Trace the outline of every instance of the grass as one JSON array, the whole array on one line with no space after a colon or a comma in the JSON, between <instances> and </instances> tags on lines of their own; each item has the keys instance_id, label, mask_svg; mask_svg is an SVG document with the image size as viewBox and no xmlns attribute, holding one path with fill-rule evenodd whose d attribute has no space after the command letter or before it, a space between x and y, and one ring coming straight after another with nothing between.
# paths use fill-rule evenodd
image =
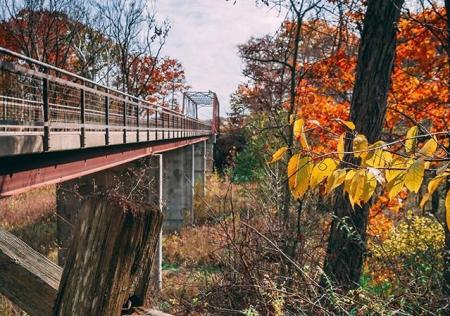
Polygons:
<instances>
[{"instance_id":1,"label":"grass","mask_svg":"<svg viewBox=\"0 0 450 316\"><path fill-rule=\"evenodd\" d=\"M51 260L56 262L57 258L56 229L56 208L55 189L54 185L42 188L32 190L16 196L0 199L0 228L4 229L9 231L22 240L35 250L45 255ZM25 313L15 306L5 297L0 295L0 315L10 316L25 315Z\"/></svg>"}]
</instances>

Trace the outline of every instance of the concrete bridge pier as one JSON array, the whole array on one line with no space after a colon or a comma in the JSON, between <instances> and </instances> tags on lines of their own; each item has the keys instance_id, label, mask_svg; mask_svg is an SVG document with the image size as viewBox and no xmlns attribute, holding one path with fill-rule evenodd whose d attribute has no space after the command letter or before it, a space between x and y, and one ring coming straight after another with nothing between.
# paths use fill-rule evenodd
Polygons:
<instances>
[{"instance_id":1,"label":"concrete bridge pier","mask_svg":"<svg viewBox=\"0 0 450 316\"><path fill-rule=\"evenodd\" d=\"M200 194L204 195L206 163L205 157L206 149L206 143L205 141L164 153L163 156L163 171L164 175L163 184L164 218L163 229L168 232L173 231L178 231L185 224L194 224L194 207L193 203L196 189L200 189Z\"/></svg>"},{"instance_id":2,"label":"concrete bridge pier","mask_svg":"<svg viewBox=\"0 0 450 316\"><path fill-rule=\"evenodd\" d=\"M194 154L193 145L189 145L163 154L163 210L164 214L163 231L177 231L186 223L193 224L193 194L194 172Z\"/></svg>"},{"instance_id":3,"label":"concrete bridge pier","mask_svg":"<svg viewBox=\"0 0 450 316\"><path fill-rule=\"evenodd\" d=\"M206 172L211 173L213 172L214 166L214 145L216 142L216 135L211 135L208 140L205 141L205 166Z\"/></svg>"},{"instance_id":4,"label":"concrete bridge pier","mask_svg":"<svg viewBox=\"0 0 450 316\"><path fill-rule=\"evenodd\" d=\"M194 195L204 196L205 190L205 184L206 162L206 145L207 147L206 141L202 141L204 142L197 143L193 145L194 147Z\"/></svg>"}]
</instances>

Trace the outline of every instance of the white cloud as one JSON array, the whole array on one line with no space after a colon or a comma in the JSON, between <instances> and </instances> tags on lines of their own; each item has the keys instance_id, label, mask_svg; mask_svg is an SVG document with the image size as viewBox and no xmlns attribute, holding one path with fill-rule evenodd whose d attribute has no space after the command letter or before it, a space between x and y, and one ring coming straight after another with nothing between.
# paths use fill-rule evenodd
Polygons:
<instances>
[{"instance_id":1,"label":"white cloud","mask_svg":"<svg viewBox=\"0 0 450 316\"><path fill-rule=\"evenodd\" d=\"M257 7L254 0L237 0L235 5L233 1L219 0L157 0L155 5L159 18L167 17L172 27L164 50L164 54L180 60L185 67L187 80L194 90L211 90L217 93L221 104L221 114L225 115L229 110L229 97L235 90L242 78L241 73L241 61L237 54L237 45L245 42L252 36L260 36L275 31L280 25L282 18L275 10L269 10L265 7Z\"/></svg>"}]
</instances>

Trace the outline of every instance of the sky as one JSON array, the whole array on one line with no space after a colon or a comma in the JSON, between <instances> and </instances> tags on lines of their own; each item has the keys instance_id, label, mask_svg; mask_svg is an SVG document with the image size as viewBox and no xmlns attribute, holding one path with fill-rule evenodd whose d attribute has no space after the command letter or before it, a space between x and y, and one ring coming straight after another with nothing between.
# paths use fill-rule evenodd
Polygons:
<instances>
[{"instance_id":1,"label":"sky","mask_svg":"<svg viewBox=\"0 0 450 316\"><path fill-rule=\"evenodd\" d=\"M160 19L167 18L172 26L162 54L178 59L183 65L185 69L187 82L194 91L206 91L211 90L217 93L221 109L221 115L225 116L230 109L229 104L230 95L235 91L239 83L243 81L241 60L238 55L237 45L244 43L252 36L261 36L276 31L282 21L282 16L275 10L270 10L266 7L257 7L254 0L239 0L235 1L217 0L157 0L154 6Z\"/></svg>"}]
</instances>

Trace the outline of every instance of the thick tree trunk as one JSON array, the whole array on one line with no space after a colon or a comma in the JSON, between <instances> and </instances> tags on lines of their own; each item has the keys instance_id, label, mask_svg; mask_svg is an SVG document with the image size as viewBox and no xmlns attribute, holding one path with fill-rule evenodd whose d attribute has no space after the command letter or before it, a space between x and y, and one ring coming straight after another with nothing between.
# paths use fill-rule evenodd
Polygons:
<instances>
[{"instance_id":1,"label":"thick tree trunk","mask_svg":"<svg viewBox=\"0 0 450 316\"><path fill-rule=\"evenodd\" d=\"M362 36L359 50L356 77L350 112L351 119L356 125L357 132L365 135L370 143L379 139L383 126L387 104L387 96L390 86L390 77L392 70L396 45L396 24L399 18L403 0L369 0L365 17ZM332 224L324 266L324 274L321 281L322 285L332 284L344 290L348 290L357 286L359 280L366 247L366 231L370 202L363 207L357 207L353 210L347 198L340 189L336 194L334 205L335 215ZM349 155L346 155L345 161L359 163ZM348 140L345 148L350 149L351 145ZM352 135L348 134L347 138L351 139Z\"/></svg>"},{"instance_id":2,"label":"thick tree trunk","mask_svg":"<svg viewBox=\"0 0 450 316\"><path fill-rule=\"evenodd\" d=\"M445 312L450 315L450 230L448 226L447 228L445 217L445 210L444 212L444 220L443 220L445 232L445 243L443 251L444 266L443 277L443 294L445 301ZM445 0L446 13L447 17L447 55L449 70L450 72L450 0ZM448 78L448 100L447 100L450 105L450 78ZM450 191L450 179L447 179L446 189ZM450 151L450 143L449 145L447 150ZM450 133L448 137L450 141Z\"/></svg>"},{"instance_id":3,"label":"thick tree trunk","mask_svg":"<svg viewBox=\"0 0 450 316\"><path fill-rule=\"evenodd\" d=\"M445 234L445 242L443 252L443 295L445 310L444 315L450 315L450 230L446 223L446 219L445 208L444 210L443 223ZM447 179L446 192L450 189L450 179Z\"/></svg>"},{"instance_id":4,"label":"thick tree trunk","mask_svg":"<svg viewBox=\"0 0 450 316\"><path fill-rule=\"evenodd\" d=\"M97 196L86 199L83 203L74 231L71 246L67 255L66 263L54 308L54 315L120 315L122 306L140 285L140 279L147 276L145 271L152 263L162 221L162 215L158 209L154 209L148 204L131 202L116 196Z\"/></svg>"}]
</instances>

